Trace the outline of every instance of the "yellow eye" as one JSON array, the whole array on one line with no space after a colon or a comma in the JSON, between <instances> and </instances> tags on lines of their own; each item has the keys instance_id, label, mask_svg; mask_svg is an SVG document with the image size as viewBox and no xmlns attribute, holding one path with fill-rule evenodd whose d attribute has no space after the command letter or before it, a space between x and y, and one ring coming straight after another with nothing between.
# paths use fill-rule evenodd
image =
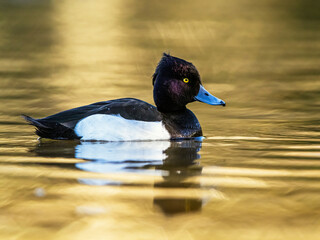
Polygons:
<instances>
[{"instance_id":1,"label":"yellow eye","mask_svg":"<svg viewBox=\"0 0 320 240\"><path fill-rule=\"evenodd\" d=\"M183 82L188 83L189 81L189 79L188 78L184 78L183 81Z\"/></svg>"}]
</instances>

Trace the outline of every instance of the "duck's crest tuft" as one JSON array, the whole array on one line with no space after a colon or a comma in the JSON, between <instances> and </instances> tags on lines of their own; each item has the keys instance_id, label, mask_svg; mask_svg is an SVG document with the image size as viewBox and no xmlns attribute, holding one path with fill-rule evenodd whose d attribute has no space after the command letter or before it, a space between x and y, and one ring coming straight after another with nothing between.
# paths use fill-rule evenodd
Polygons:
<instances>
[{"instance_id":1,"label":"duck's crest tuft","mask_svg":"<svg viewBox=\"0 0 320 240\"><path fill-rule=\"evenodd\" d=\"M157 66L155 72L152 77L153 86L155 83L156 78L160 73L165 74L171 74L175 75L176 78L180 78L190 72L195 74L199 76L200 77L198 72L194 65L192 63L180 58L175 57L167 53L164 52L162 57Z\"/></svg>"}]
</instances>

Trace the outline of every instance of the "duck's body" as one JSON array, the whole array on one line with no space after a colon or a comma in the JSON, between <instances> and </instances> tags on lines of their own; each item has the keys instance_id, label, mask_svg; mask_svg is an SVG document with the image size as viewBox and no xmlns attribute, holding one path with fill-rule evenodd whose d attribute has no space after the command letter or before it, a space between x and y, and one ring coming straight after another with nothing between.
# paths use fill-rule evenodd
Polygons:
<instances>
[{"instance_id":1,"label":"duck's body","mask_svg":"<svg viewBox=\"0 0 320 240\"><path fill-rule=\"evenodd\" d=\"M190 110L186 109L172 113L163 113L157 110L155 106L141 100L132 98L124 98L114 100L99 102L65 111L40 119L34 119L24 115L25 119L37 128L36 133L41 137L55 139L73 139L92 140L115 141L138 140L157 140L166 139L189 138L202 136L202 132L201 127L196 117Z\"/></svg>"},{"instance_id":2,"label":"duck's body","mask_svg":"<svg viewBox=\"0 0 320 240\"><path fill-rule=\"evenodd\" d=\"M186 108L186 104L195 100L206 102L213 105L226 105L223 101L214 97L205 90L201 84L199 74L192 64L181 59L170 56L165 54L159 64L153 77L154 91L154 97L157 107L138 99L130 98L125 98L100 102L68 110L40 119L34 119L25 115L24 117L28 122L36 127L36 134L43 138L62 139L99 140L108 141L152 140L190 138L202 136L202 130L197 118L190 110Z\"/></svg>"}]
</instances>

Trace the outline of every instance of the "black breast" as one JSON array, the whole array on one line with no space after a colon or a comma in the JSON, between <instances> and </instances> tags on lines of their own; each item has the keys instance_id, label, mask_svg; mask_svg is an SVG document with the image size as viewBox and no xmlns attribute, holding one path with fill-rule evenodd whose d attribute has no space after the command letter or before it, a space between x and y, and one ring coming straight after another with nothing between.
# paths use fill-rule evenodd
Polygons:
<instances>
[{"instance_id":1,"label":"black breast","mask_svg":"<svg viewBox=\"0 0 320 240\"><path fill-rule=\"evenodd\" d=\"M182 138L189 138L202 136L202 130L199 122L195 115L190 110L185 108L185 109L180 111L167 113L162 113L163 117L163 123L173 139Z\"/></svg>"}]
</instances>

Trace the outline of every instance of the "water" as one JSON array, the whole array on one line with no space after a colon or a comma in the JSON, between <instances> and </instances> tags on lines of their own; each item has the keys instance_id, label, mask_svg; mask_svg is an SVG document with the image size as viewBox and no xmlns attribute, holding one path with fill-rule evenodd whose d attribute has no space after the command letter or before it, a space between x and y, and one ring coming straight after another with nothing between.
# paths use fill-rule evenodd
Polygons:
<instances>
[{"instance_id":1,"label":"water","mask_svg":"<svg viewBox=\"0 0 320 240\"><path fill-rule=\"evenodd\" d=\"M235 1L97 1L16 1L3 0L0 4L0 194L0 239L220 239L320 239L320 70L320 58L319 3L310 0L258 1L247 0ZM67 109L99 101L123 97L136 97L152 103L151 75L163 51L170 51L172 55L187 59L197 65L205 88L228 103L226 108L216 107L194 102L188 106L197 115L206 137L203 141L107 143L82 143L70 141L37 141L32 128L24 123L19 114L24 113L36 117L42 117Z\"/></svg>"}]
</instances>

